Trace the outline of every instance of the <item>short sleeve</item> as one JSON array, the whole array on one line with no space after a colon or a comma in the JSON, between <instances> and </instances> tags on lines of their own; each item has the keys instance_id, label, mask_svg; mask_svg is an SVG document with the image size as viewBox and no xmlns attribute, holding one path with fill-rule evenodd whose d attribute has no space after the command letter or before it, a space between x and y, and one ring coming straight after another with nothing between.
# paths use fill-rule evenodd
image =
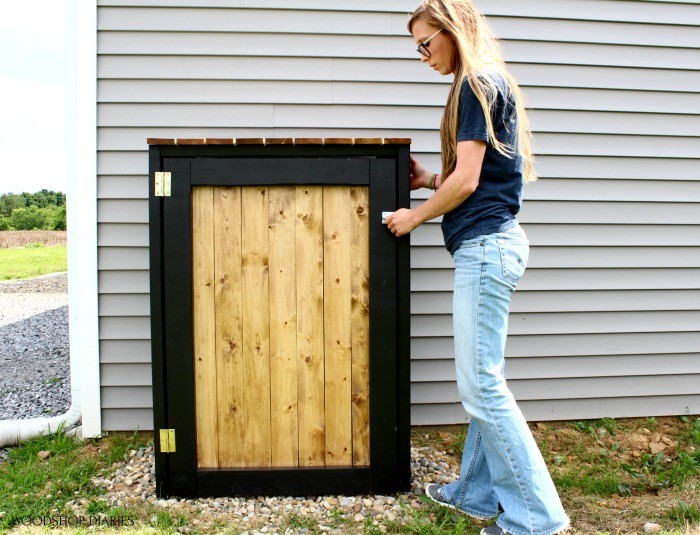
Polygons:
<instances>
[{"instance_id":1,"label":"short sleeve","mask_svg":"<svg viewBox=\"0 0 700 535\"><path fill-rule=\"evenodd\" d=\"M479 140L488 141L488 131L486 119L480 103L473 91L466 78L462 85L459 109L459 119L457 135L457 141Z\"/></svg>"}]
</instances>

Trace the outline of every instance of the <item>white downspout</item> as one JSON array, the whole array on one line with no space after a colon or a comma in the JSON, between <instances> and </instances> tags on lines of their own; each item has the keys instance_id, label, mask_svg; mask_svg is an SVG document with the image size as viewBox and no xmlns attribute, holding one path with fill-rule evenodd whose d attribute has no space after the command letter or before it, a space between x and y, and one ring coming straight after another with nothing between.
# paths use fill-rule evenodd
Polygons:
<instances>
[{"instance_id":1,"label":"white downspout","mask_svg":"<svg viewBox=\"0 0 700 535\"><path fill-rule=\"evenodd\" d=\"M53 417L44 417L21 420L8 420L0 421L0 447L7 446L13 446L33 438L46 434L52 434L56 433L61 425L66 430L75 425L81 420L81 411L79 403L73 403L68 412L62 415Z\"/></svg>"},{"instance_id":2,"label":"white downspout","mask_svg":"<svg viewBox=\"0 0 700 535\"><path fill-rule=\"evenodd\" d=\"M0 420L0 447L13 446L42 435L57 433L60 426L70 435L69 429L81 421L82 416L81 405L81 386L80 366L78 362L79 352L70 351L71 400L71 406L67 412L57 416L15 420Z\"/></svg>"},{"instance_id":3,"label":"white downspout","mask_svg":"<svg viewBox=\"0 0 700 535\"><path fill-rule=\"evenodd\" d=\"M66 141L66 169L68 232L69 333L71 389L71 408L64 414L52 417L0 421L0 447L11 446L41 435L55 433L62 424L66 432L82 420L81 437L96 437L101 435L101 420L97 286L97 262L96 119L96 1L65 0L65 43Z\"/></svg>"}]
</instances>

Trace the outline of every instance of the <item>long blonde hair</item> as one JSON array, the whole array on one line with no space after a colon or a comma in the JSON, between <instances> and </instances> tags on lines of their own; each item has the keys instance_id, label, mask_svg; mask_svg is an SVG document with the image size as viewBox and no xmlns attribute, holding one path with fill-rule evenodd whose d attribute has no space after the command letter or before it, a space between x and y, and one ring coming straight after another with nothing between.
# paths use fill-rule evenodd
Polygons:
<instances>
[{"instance_id":1,"label":"long blonde hair","mask_svg":"<svg viewBox=\"0 0 700 535\"><path fill-rule=\"evenodd\" d=\"M456 167L456 153L458 122L458 113L462 83L466 78L483 108L487 124L490 143L500 153L511 158L518 154L523 158L525 181L530 182L537 178L534 170L531 135L523 95L515 79L506 69L500 46L486 19L469 0L424 0L411 16L408 22L408 29L412 34L412 26L419 17L430 25L441 29L449 35L456 47L454 78L441 123L442 170L446 178ZM496 137L490 111L492 110L498 95L498 86L488 73L498 73L505 79L507 88L514 100L518 119L517 147L504 145Z\"/></svg>"}]
</instances>

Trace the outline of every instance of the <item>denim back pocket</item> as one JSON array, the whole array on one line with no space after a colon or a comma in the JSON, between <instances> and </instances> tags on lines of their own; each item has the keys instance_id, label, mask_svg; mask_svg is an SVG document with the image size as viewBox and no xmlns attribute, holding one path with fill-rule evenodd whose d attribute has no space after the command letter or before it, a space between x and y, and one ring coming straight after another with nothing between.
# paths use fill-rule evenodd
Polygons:
<instances>
[{"instance_id":1,"label":"denim back pocket","mask_svg":"<svg viewBox=\"0 0 700 535\"><path fill-rule=\"evenodd\" d=\"M498 239L497 241L500 253L503 277L512 284L515 285L523 275L529 258L529 241L525 240L520 240Z\"/></svg>"}]
</instances>

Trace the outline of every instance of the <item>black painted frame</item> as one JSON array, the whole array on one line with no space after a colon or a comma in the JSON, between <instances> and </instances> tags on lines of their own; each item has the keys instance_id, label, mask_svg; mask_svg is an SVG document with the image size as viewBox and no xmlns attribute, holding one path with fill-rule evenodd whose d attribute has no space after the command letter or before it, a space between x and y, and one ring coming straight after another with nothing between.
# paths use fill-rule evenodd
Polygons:
<instances>
[{"instance_id":1,"label":"black painted frame","mask_svg":"<svg viewBox=\"0 0 700 535\"><path fill-rule=\"evenodd\" d=\"M409 206L409 144L397 145L313 145L295 146L229 145L150 145L149 211L152 353L157 496L164 497L357 494L370 493L388 494L410 489L410 397L409 344L410 340L409 235L396 239L381 221L381 212ZM192 306L191 190L198 185L369 185L370 212L370 467L324 467L221 469L198 469L196 463ZM154 172L171 171L171 197L155 197ZM159 429L176 429L176 453L160 453Z\"/></svg>"}]
</instances>

